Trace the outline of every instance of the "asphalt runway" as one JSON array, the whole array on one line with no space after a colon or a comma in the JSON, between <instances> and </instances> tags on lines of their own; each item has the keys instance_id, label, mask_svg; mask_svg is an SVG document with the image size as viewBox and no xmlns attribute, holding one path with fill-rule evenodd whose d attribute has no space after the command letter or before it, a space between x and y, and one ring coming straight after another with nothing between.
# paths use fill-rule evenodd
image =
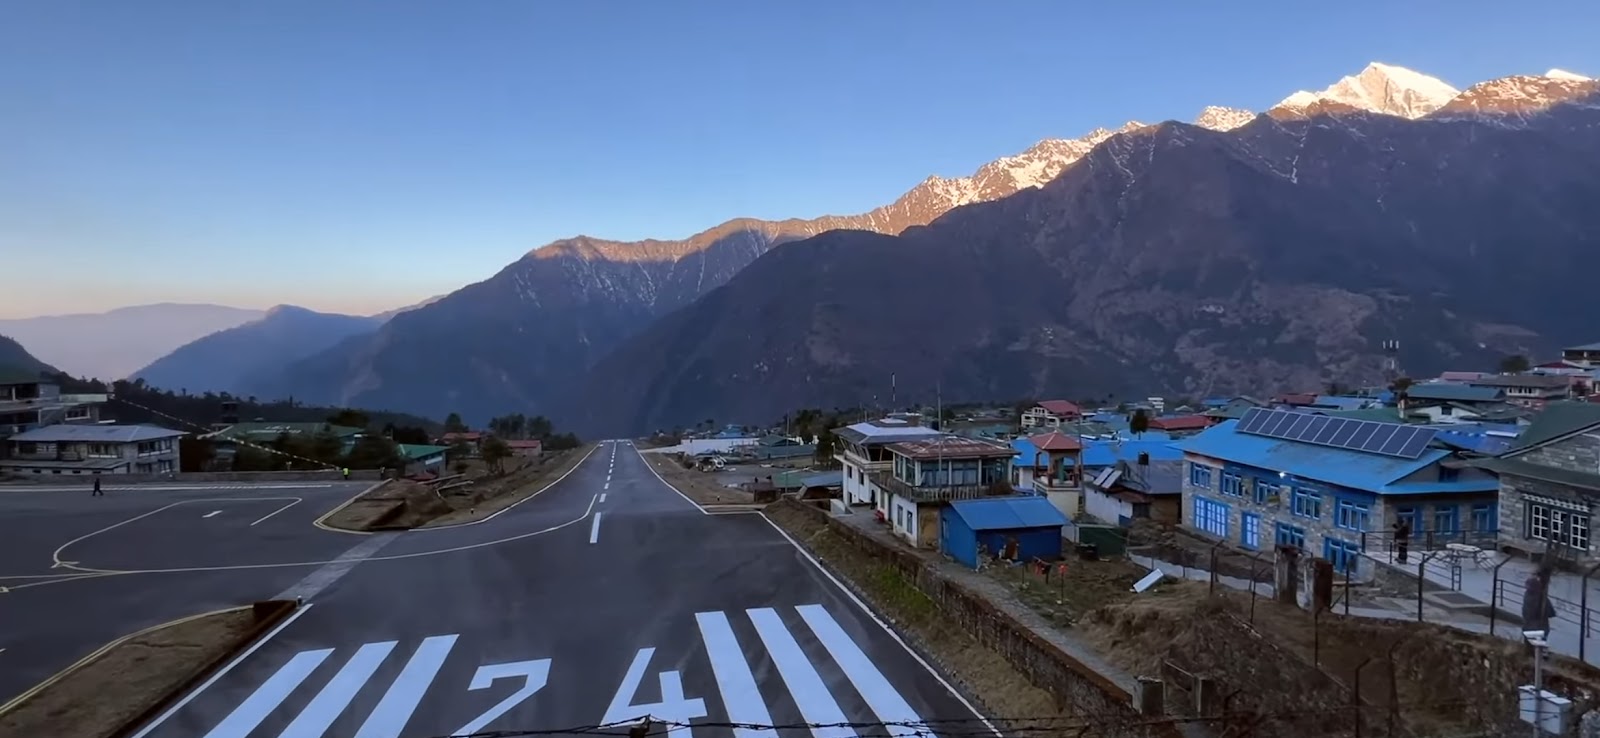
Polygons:
<instances>
[{"instance_id":1,"label":"asphalt runway","mask_svg":"<svg viewBox=\"0 0 1600 738\"><path fill-rule=\"evenodd\" d=\"M935 732L970 735L987 726L959 694L761 515L709 515L658 479L630 444L603 444L570 474L544 492L484 523L372 539L356 555L308 574L308 607L134 736L223 738L349 736L357 738L441 736L491 730L552 730L632 719L644 714L694 724L693 736L849 738L864 734L914 735L916 728L805 728L802 724L946 721ZM714 723L796 726L773 729L715 727Z\"/></svg>"},{"instance_id":2,"label":"asphalt runway","mask_svg":"<svg viewBox=\"0 0 1600 738\"><path fill-rule=\"evenodd\" d=\"M0 487L0 705L114 639L180 617L274 597L304 579L316 566L129 574L100 572L212 566L305 559L330 560L361 543L364 537L321 530L310 522L368 487L370 482L257 485L107 486L105 496L91 497L87 486Z\"/></svg>"}]
</instances>

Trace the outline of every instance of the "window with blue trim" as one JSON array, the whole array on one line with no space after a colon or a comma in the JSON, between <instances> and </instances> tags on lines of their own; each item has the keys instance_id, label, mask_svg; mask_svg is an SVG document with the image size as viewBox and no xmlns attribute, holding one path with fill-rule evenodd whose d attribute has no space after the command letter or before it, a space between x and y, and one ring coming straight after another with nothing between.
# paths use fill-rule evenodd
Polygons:
<instances>
[{"instance_id":1,"label":"window with blue trim","mask_svg":"<svg viewBox=\"0 0 1600 738\"><path fill-rule=\"evenodd\" d=\"M1297 489L1293 491L1292 506L1292 513L1297 516L1315 519L1320 519L1322 497L1319 493L1301 489Z\"/></svg>"},{"instance_id":2,"label":"window with blue trim","mask_svg":"<svg viewBox=\"0 0 1600 738\"><path fill-rule=\"evenodd\" d=\"M1260 515L1255 513L1243 513L1241 517L1241 545L1245 548L1252 550L1258 550L1260 546Z\"/></svg>"},{"instance_id":3,"label":"window with blue trim","mask_svg":"<svg viewBox=\"0 0 1600 738\"><path fill-rule=\"evenodd\" d=\"M1417 538L1421 536L1422 530L1420 523L1421 519L1416 509L1412 507L1399 507L1396 512L1396 519L1397 523L1404 523L1411 532L1411 538Z\"/></svg>"},{"instance_id":4,"label":"window with blue trim","mask_svg":"<svg viewBox=\"0 0 1600 738\"><path fill-rule=\"evenodd\" d=\"M1301 549L1305 549L1305 530L1301 528L1282 523L1276 524L1275 540L1276 544L1282 546L1290 546Z\"/></svg>"},{"instance_id":5,"label":"window with blue trim","mask_svg":"<svg viewBox=\"0 0 1600 738\"><path fill-rule=\"evenodd\" d=\"M1358 563L1360 556L1360 546L1355 543L1325 536L1324 543L1324 558L1330 562L1336 572L1345 573L1345 572L1354 573L1358 570Z\"/></svg>"},{"instance_id":6,"label":"window with blue trim","mask_svg":"<svg viewBox=\"0 0 1600 738\"><path fill-rule=\"evenodd\" d=\"M1222 494L1237 497L1243 497L1242 478L1239 474L1231 472L1223 472L1220 476L1220 480L1219 489Z\"/></svg>"},{"instance_id":7,"label":"window with blue trim","mask_svg":"<svg viewBox=\"0 0 1600 738\"><path fill-rule=\"evenodd\" d=\"M1211 489L1211 468L1195 462L1190 462L1190 482L1192 486L1199 488Z\"/></svg>"},{"instance_id":8,"label":"window with blue trim","mask_svg":"<svg viewBox=\"0 0 1600 738\"><path fill-rule=\"evenodd\" d=\"M1434 512L1434 530L1439 533L1448 534L1459 532L1459 508L1455 505L1436 505Z\"/></svg>"},{"instance_id":9,"label":"window with blue trim","mask_svg":"<svg viewBox=\"0 0 1600 738\"><path fill-rule=\"evenodd\" d=\"M1254 485L1255 493L1255 501L1259 504L1267 504L1271 499L1279 494L1280 490L1279 485L1275 482L1270 482L1263 478L1257 478Z\"/></svg>"},{"instance_id":10,"label":"window with blue trim","mask_svg":"<svg viewBox=\"0 0 1600 738\"><path fill-rule=\"evenodd\" d=\"M1497 505L1494 503L1474 504L1472 511L1473 531L1480 533L1498 532Z\"/></svg>"},{"instance_id":11,"label":"window with blue trim","mask_svg":"<svg viewBox=\"0 0 1600 738\"><path fill-rule=\"evenodd\" d=\"M1228 527L1229 507L1221 503L1203 498L1195 497L1193 507L1193 524L1196 529L1215 536L1225 538L1228 534Z\"/></svg>"},{"instance_id":12,"label":"window with blue trim","mask_svg":"<svg viewBox=\"0 0 1600 738\"><path fill-rule=\"evenodd\" d=\"M1339 528L1356 531L1367 531L1370 517L1370 505L1363 503L1357 503L1349 500L1339 499L1336 503L1335 525Z\"/></svg>"}]
</instances>

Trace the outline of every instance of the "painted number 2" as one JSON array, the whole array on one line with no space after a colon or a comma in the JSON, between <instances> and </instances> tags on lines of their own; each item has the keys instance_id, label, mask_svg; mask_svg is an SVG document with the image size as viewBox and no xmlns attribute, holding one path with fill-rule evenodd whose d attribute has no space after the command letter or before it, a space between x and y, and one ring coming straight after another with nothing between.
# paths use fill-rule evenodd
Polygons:
<instances>
[{"instance_id":1,"label":"painted number 2","mask_svg":"<svg viewBox=\"0 0 1600 738\"><path fill-rule=\"evenodd\" d=\"M638 652L609 706L603 721L607 724L626 722L649 716L658 720L682 723L707 715L704 701L699 698L685 699L680 672L675 670L659 672L661 701L657 703L636 705L632 703L655 648L644 648Z\"/></svg>"},{"instance_id":2,"label":"painted number 2","mask_svg":"<svg viewBox=\"0 0 1600 738\"><path fill-rule=\"evenodd\" d=\"M488 687L494 682L502 678L523 677L524 681L522 687L463 727L450 735L455 736L465 736L479 733L491 723L546 686L551 663L550 659L534 660L481 666L476 672L469 686L469 690L480 690Z\"/></svg>"}]
</instances>

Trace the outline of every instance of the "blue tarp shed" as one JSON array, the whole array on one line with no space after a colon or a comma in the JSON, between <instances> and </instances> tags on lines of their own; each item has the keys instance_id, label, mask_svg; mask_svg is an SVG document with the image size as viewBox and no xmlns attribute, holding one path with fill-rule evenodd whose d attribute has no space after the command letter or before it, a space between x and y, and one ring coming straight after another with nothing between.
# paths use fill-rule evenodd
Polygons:
<instances>
[{"instance_id":1,"label":"blue tarp shed","mask_svg":"<svg viewBox=\"0 0 1600 738\"><path fill-rule=\"evenodd\" d=\"M1069 521L1054 505L1042 497L1019 496L955 501L940 511L940 534L942 551L965 565L976 568L980 544L992 556L1001 556L1014 540L1019 560L1037 558L1048 560L1059 559L1062 549L1062 529Z\"/></svg>"}]
</instances>

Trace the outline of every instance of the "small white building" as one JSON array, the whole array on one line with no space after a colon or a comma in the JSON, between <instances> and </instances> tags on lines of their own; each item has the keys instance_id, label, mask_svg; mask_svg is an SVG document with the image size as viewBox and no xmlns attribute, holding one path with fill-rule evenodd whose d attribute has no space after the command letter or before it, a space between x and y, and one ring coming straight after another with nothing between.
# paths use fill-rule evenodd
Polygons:
<instances>
[{"instance_id":1,"label":"small white building","mask_svg":"<svg viewBox=\"0 0 1600 738\"><path fill-rule=\"evenodd\" d=\"M178 439L187 433L151 425L63 425L41 427L11 436L6 441L6 454L0 460L0 471L16 474L35 475L160 474L178 472L180 465Z\"/></svg>"}]
</instances>

